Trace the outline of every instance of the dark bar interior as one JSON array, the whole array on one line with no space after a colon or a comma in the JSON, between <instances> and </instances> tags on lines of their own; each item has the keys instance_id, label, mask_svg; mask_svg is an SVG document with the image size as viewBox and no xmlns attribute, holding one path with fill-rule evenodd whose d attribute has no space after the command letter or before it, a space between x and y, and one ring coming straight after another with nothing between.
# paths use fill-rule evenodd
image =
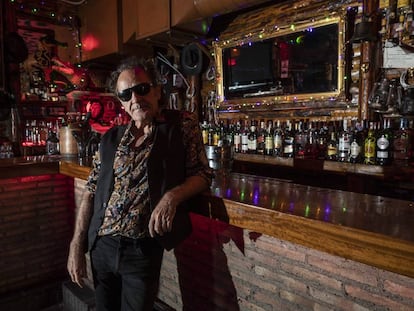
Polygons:
<instances>
[{"instance_id":1,"label":"dark bar interior","mask_svg":"<svg viewBox=\"0 0 414 311\"><path fill-rule=\"evenodd\" d=\"M132 55L155 62L167 109L195 113L209 165L214 175L209 189L188 200L193 233L171 251L164 250L158 291L154 310L413 310L414 306L414 1L300 1L230 0L217 1L167 0L152 1L102 0L3 0L0 5L0 232L2 251L0 262L0 309L18 311L95 310L96 305L89 251L85 255L88 270L85 287L81 288L71 281L67 268L69 249L84 190L104 135L113 128L129 124L131 119L122 102L108 87L108 78L121 60Z\"/></svg>"}]
</instances>

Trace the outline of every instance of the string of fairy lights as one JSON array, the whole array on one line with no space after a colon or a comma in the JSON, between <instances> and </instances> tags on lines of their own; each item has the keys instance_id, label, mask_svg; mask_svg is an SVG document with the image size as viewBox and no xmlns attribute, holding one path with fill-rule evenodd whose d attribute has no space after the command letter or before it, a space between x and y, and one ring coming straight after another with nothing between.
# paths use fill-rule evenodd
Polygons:
<instances>
[{"instance_id":1,"label":"string of fairy lights","mask_svg":"<svg viewBox=\"0 0 414 311\"><path fill-rule=\"evenodd\" d=\"M37 1L9 0L9 2L15 9L17 13L23 13L26 15L31 15L42 18L46 22L51 24L65 27L67 26L71 33L73 39L75 51L77 52L75 56L76 62L75 61L77 67L81 67L82 53L82 45L80 37L80 21L74 10L69 8L70 5L79 5L84 3L86 1L75 1L65 0L63 6L57 3L58 0L50 1L41 0Z\"/></svg>"}]
</instances>

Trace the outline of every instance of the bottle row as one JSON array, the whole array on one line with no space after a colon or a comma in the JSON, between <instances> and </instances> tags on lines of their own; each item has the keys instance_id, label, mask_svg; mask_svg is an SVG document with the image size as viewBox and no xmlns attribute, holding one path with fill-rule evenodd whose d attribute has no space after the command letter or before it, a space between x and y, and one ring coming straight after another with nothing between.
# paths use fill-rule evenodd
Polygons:
<instances>
[{"instance_id":1,"label":"bottle row","mask_svg":"<svg viewBox=\"0 0 414 311\"><path fill-rule=\"evenodd\" d=\"M387 118L380 121L361 121L346 119L341 122L336 121L324 122L300 121L262 120L255 120L221 121L218 125L203 123L201 126L204 144L216 146L230 145L235 153L261 154L266 156L307 159L315 159L367 164L374 165L388 165L392 163L400 165L407 165L413 160L414 132L413 120L403 118L396 120Z\"/></svg>"}]
</instances>

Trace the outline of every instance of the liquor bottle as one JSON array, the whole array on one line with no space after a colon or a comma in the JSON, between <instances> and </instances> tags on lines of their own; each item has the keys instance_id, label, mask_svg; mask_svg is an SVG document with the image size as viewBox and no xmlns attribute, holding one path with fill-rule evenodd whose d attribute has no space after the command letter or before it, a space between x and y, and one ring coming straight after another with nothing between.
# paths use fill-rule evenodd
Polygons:
<instances>
[{"instance_id":1,"label":"liquor bottle","mask_svg":"<svg viewBox=\"0 0 414 311\"><path fill-rule=\"evenodd\" d=\"M325 122L322 122L318 128L317 141L317 159L324 160L326 157L327 151L328 133L329 133L328 128Z\"/></svg>"},{"instance_id":2,"label":"liquor bottle","mask_svg":"<svg viewBox=\"0 0 414 311\"><path fill-rule=\"evenodd\" d=\"M25 144L30 145L33 143L33 139L32 128L31 124L29 120L26 120L25 124L24 133L24 140Z\"/></svg>"},{"instance_id":3,"label":"liquor bottle","mask_svg":"<svg viewBox=\"0 0 414 311\"><path fill-rule=\"evenodd\" d=\"M250 131L248 135L248 153L251 154L256 154L257 152L257 130L256 121L252 119L250 127Z\"/></svg>"},{"instance_id":4,"label":"liquor bottle","mask_svg":"<svg viewBox=\"0 0 414 311\"><path fill-rule=\"evenodd\" d=\"M282 156L283 154L283 139L284 139L283 135L283 131L281 127L281 121L277 119L273 134L273 143L274 147L273 152L273 156L278 157Z\"/></svg>"},{"instance_id":5,"label":"liquor bottle","mask_svg":"<svg viewBox=\"0 0 414 311\"><path fill-rule=\"evenodd\" d=\"M376 161L378 165L387 165L391 164L391 159L392 153L391 149L392 145L392 133L390 127L390 119L384 119L383 122L383 126L382 130L379 131L379 134L376 143Z\"/></svg>"},{"instance_id":6,"label":"liquor bottle","mask_svg":"<svg viewBox=\"0 0 414 311\"><path fill-rule=\"evenodd\" d=\"M370 122L369 124L369 128L367 136L365 139L364 146L364 164L371 164L369 165L375 164L375 153L376 147L375 149L376 142L374 126L374 122Z\"/></svg>"},{"instance_id":7,"label":"liquor bottle","mask_svg":"<svg viewBox=\"0 0 414 311\"><path fill-rule=\"evenodd\" d=\"M264 154L269 156L273 155L274 146L273 129L273 124L272 120L268 120L267 123L265 135L265 147Z\"/></svg>"},{"instance_id":8,"label":"liquor bottle","mask_svg":"<svg viewBox=\"0 0 414 311\"><path fill-rule=\"evenodd\" d=\"M292 128L292 124L288 119L286 122L286 128L284 132L283 145L283 157L292 158L294 157L294 132Z\"/></svg>"},{"instance_id":9,"label":"liquor bottle","mask_svg":"<svg viewBox=\"0 0 414 311\"><path fill-rule=\"evenodd\" d=\"M338 144L337 142L335 129L332 129L330 133L330 138L328 142L327 141L326 155L326 159L332 161L337 161L338 149Z\"/></svg>"},{"instance_id":10,"label":"liquor bottle","mask_svg":"<svg viewBox=\"0 0 414 311\"><path fill-rule=\"evenodd\" d=\"M305 132L303 130L303 123L304 122L300 121L295 124L294 144L294 152L295 158L299 158L303 159L305 154L305 150L306 138Z\"/></svg>"},{"instance_id":11,"label":"liquor bottle","mask_svg":"<svg viewBox=\"0 0 414 311\"><path fill-rule=\"evenodd\" d=\"M351 139L350 150L349 162L354 163L361 163L362 161L362 147L364 143L364 139L363 134L364 129L362 123L356 122L354 126L353 134Z\"/></svg>"},{"instance_id":12,"label":"liquor bottle","mask_svg":"<svg viewBox=\"0 0 414 311\"><path fill-rule=\"evenodd\" d=\"M214 128L213 130L212 124L209 124L208 126L207 141L207 145L208 145L212 146L213 144Z\"/></svg>"},{"instance_id":13,"label":"liquor bottle","mask_svg":"<svg viewBox=\"0 0 414 311\"><path fill-rule=\"evenodd\" d=\"M400 129L395 132L393 143L393 157L395 164L400 166L404 166L408 165L412 155L412 135L408 127L408 120L404 118L400 118Z\"/></svg>"},{"instance_id":14,"label":"liquor bottle","mask_svg":"<svg viewBox=\"0 0 414 311\"><path fill-rule=\"evenodd\" d=\"M239 121L237 121L235 129L233 138L234 152L239 153L241 152L241 122Z\"/></svg>"},{"instance_id":15,"label":"liquor bottle","mask_svg":"<svg viewBox=\"0 0 414 311\"><path fill-rule=\"evenodd\" d=\"M348 120L344 119L343 121L343 125L339 135L338 142L338 161L343 162L347 162L349 161L350 147L351 141L351 136L348 130Z\"/></svg>"},{"instance_id":16,"label":"liquor bottle","mask_svg":"<svg viewBox=\"0 0 414 311\"><path fill-rule=\"evenodd\" d=\"M262 120L260 120L259 127L257 130L257 148L256 153L259 154L264 155L265 151L265 141L266 131L265 122L262 118Z\"/></svg>"},{"instance_id":17,"label":"liquor bottle","mask_svg":"<svg viewBox=\"0 0 414 311\"><path fill-rule=\"evenodd\" d=\"M223 140L224 145L231 146L233 146L234 142L235 125L232 123L229 122L231 121L227 119L227 121L224 130L224 138L225 136L224 142Z\"/></svg>"},{"instance_id":18,"label":"liquor bottle","mask_svg":"<svg viewBox=\"0 0 414 311\"><path fill-rule=\"evenodd\" d=\"M248 151L248 146L249 138L248 140L249 131L247 125L247 121L244 121L242 126L241 139L241 153L247 153Z\"/></svg>"},{"instance_id":19,"label":"liquor bottle","mask_svg":"<svg viewBox=\"0 0 414 311\"><path fill-rule=\"evenodd\" d=\"M317 159L318 155L318 134L317 130L313 127L313 122L309 122L307 131L306 132L305 154L305 159Z\"/></svg>"},{"instance_id":20,"label":"liquor bottle","mask_svg":"<svg viewBox=\"0 0 414 311\"><path fill-rule=\"evenodd\" d=\"M49 131L48 136L46 142L46 151L47 155L55 155L59 154L59 141L55 132Z\"/></svg>"},{"instance_id":21,"label":"liquor bottle","mask_svg":"<svg viewBox=\"0 0 414 311\"><path fill-rule=\"evenodd\" d=\"M204 121L203 122L201 126L201 130L202 134L203 144L206 145L208 144L208 135L209 127L207 122L206 120Z\"/></svg>"},{"instance_id":22,"label":"liquor bottle","mask_svg":"<svg viewBox=\"0 0 414 311\"><path fill-rule=\"evenodd\" d=\"M216 126L212 127L213 143L214 146L221 146L221 139L220 126L214 125Z\"/></svg>"}]
</instances>

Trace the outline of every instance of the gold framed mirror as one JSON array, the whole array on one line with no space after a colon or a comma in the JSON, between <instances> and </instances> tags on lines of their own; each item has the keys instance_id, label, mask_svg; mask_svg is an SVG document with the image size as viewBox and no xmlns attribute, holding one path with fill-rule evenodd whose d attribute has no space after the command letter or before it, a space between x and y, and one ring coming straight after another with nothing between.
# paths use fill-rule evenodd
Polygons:
<instances>
[{"instance_id":1,"label":"gold framed mirror","mask_svg":"<svg viewBox=\"0 0 414 311\"><path fill-rule=\"evenodd\" d=\"M255 102L268 102L279 103L334 100L344 99L344 71L345 61L344 40L345 26L344 17L337 14L332 14L328 17L312 18L304 22L288 23L284 26L275 27L268 31L263 31L238 39L236 38L213 42L216 63L217 81L217 100L219 104L239 104Z\"/></svg>"}]
</instances>

